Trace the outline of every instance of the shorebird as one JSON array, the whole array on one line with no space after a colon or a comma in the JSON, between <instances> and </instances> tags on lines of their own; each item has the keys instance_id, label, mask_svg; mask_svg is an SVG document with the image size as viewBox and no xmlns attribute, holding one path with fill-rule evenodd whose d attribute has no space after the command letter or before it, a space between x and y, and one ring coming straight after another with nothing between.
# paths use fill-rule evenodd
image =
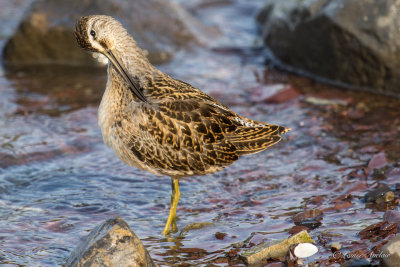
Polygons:
<instances>
[{"instance_id":1,"label":"shorebird","mask_svg":"<svg viewBox=\"0 0 400 267\"><path fill-rule=\"evenodd\" d=\"M108 78L105 91L98 110L98 118L104 142L107 146L111 147L119 158L127 164L157 175L166 175L171 177L172 191L170 211L163 233L176 232L176 209L180 197L179 179L189 176L213 173L222 169L238 159L241 155L257 153L281 140L280 134L286 133L289 129L284 127L253 120L240 116L210 96L189 84L173 78L157 69L149 62L144 53L122 25L112 17L101 15L93 15L80 18L76 26L75 36L79 45L86 50L103 54L108 58Z\"/></svg>"}]
</instances>

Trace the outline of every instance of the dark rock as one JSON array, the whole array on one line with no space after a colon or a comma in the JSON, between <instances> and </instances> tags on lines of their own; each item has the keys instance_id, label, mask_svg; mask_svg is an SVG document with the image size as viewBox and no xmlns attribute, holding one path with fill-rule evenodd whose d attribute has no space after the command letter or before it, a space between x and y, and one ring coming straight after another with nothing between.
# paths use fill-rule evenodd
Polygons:
<instances>
[{"instance_id":1,"label":"dark rock","mask_svg":"<svg viewBox=\"0 0 400 267\"><path fill-rule=\"evenodd\" d=\"M383 239L390 235L395 234L397 231L397 224L395 223L389 223L385 221L381 222L379 222L368 226L359 232L359 235L361 239L365 239L374 240Z\"/></svg>"},{"instance_id":2,"label":"dark rock","mask_svg":"<svg viewBox=\"0 0 400 267\"><path fill-rule=\"evenodd\" d=\"M216 234L215 232L215 237L220 240L222 240L228 235L226 233L218 232Z\"/></svg>"},{"instance_id":3,"label":"dark rock","mask_svg":"<svg viewBox=\"0 0 400 267\"><path fill-rule=\"evenodd\" d=\"M380 204L392 202L395 198L395 196L393 192L388 186L383 184L379 187L368 192L366 194L364 197L364 201L368 203L371 203Z\"/></svg>"},{"instance_id":4,"label":"dark rock","mask_svg":"<svg viewBox=\"0 0 400 267\"><path fill-rule=\"evenodd\" d=\"M118 1L114 0L38 0L32 4L31 8L12 37L6 43L3 53L4 63L9 66L14 66L44 64L93 65L94 60L91 54L84 51L77 45L74 35L75 23L82 15L99 14L106 14L114 17L122 23L133 36L141 48L147 50L149 59L154 63L160 63L169 59L174 51L200 41L193 32L197 33L206 31L206 27L198 22L181 7L168 1L156 0L137 0L133 1L125 0Z\"/></svg>"},{"instance_id":5,"label":"dark rock","mask_svg":"<svg viewBox=\"0 0 400 267\"><path fill-rule=\"evenodd\" d=\"M333 253L340 250L342 247L342 245L338 242L333 242L329 245L331 249L332 254Z\"/></svg>"},{"instance_id":6,"label":"dark rock","mask_svg":"<svg viewBox=\"0 0 400 267\"><path fill-rule=\"evenodd\" d=\"M282 65L301 72L326 79L334 83L357 88L362 88L390 94L400 94L400 17L398 13L398 7L400 0L344 0L313 0L307 1L289 0L285 1L267 0L265 7L257 18L262 30L262 35L266 44Z\"/></svg>"},{"instance_id":7,"label":"dark rock","mask_svg":"<svg viewBox=\"0 0 400 267\"><path fill-rule=\"evenodd\" d=\"M312 209L302 212L301 212L292 217L293 222L298 226L302 226L306 227L310 229L314 229L318 227L322 224L321 222L323 214L322 210L316 209Z\"/></svg>"},{"instance_id":8,"label":"dark rock","mask_svg":"<svg viewBox=\"0 0 400 267\"><path fill-rule=\"evenodd\" d=\"M307 210L296 214L296 215L292 217L292 219L295 223L300 222L305 219L316 218L320 218L323 214L323 212L319 209L310 209L312 210Z\"/></svg>"},{"instance_id":9,"label":"dark rock","mask_svg":"<svg viewBox=\"0 0 400 267\"><path fill-rule=\"evenodd\" d=\"M400 235L398 235L395 237L389 242L384 246L380 254L382 266L391 267L398 267L400 262Z\"/></svg>"},{"instance_id":10,"label":"dark rock","mask_svg":"<svg viewBox=\"0 0 400 267\"><path fill-rule=\"evenodd\" d=\"M306 227L312 230L318 228L322 224L320 220L313 218L309 219L305 219L300 222L301 223L299 223L295 225L302 226Z\"/></svg>"},{"instance_id":11,"label":"dark rock","mask_svg":"<svg viewBox=\"0 0 400 267\"><path fill-rule=\"evenodd\" d=\"M122 218L117 217L115 218L109 219L95 228L91 232L79 246L74 250L66 261L65 266L148 266L155 266L147 251L140 240L132 231L127 224Z\"/></svg>"}]
</instances>

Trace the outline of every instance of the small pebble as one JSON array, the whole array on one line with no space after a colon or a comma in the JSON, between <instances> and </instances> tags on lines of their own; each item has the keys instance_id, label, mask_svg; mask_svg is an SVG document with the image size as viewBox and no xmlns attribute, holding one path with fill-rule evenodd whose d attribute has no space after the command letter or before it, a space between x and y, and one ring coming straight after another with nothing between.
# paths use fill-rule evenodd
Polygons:
<instances>
[{"instance_id":1,"label":"small pebble","mask_svg":"<svg viewBox=\"0 0 400 267\"><path fill-rule=\"evenodd\" d=\"M332 242L330 245L332 253L333 252L335 252L341 249L342 246L341 245L339 242Z\"/></svg>"},{"instance_id":2,"label":"small pebble","mask_svg":"<svg viewBox=\"0 0 400 267\"><path fill-rule=\"evenodd\" d=\"M324 197L322 196L316 196L312 198L311 201L312 204L320 204L322 201L323 203Z\"/></svg>"},{"instance_id":3,"label":"small pebble","mask_svg":"<svg viewBox=\"0 0 400 267\"><path fill-rule=\"evenodd\" d=\"M216 234L215 232L215 237L220 240L223 240L227 234L226 233L218 232Z\"/></svg>"},{"instance_id":4,"label":"small pebble","mask_svg":"<svg viewBox=\"0 0 400 267\"><path fill-rule=\"evenodd\" d=\"M314 244L310 243L301 243L297 245L294 250L294 255L299 258L306 258L311 256L318 252L318 249Z\"/></svg>"}]
</instances>

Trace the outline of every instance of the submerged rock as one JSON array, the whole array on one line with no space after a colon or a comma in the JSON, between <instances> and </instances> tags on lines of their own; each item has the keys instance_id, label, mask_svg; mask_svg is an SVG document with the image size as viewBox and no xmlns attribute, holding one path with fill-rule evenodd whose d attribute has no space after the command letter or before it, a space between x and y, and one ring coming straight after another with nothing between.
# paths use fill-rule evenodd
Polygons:
<instances>
[{"instance_id":1,"label":"submerged rock","mask_svg":"<svg viewBox=\"0 0 400 267\"><path fill-rule=\"evenodd\" d=\"M379 222L368 226L359 232L360 239L364 239L375 240L378 238L383 239L387 237L388 236L395 234L397 231L397 224L395 223L389 223L385 221L381 222Z\"/></svg>"},{"instance_id":2,"label":"submerged rock","mask_svg":"<svg viewBox=\"0 0 400 267\"><path fill-rule=\"evenodd\" d=\"M267 0L265 7L259 15L258 20L261 27L263 39L277 59L287 67L323 78L335 83L352 87L400 95L400 18L398 8L400 0L344 0L309 0L305 1L291 0L283 1Z\"/></svg>"},{"instance_id":3,"label":"submerged rock","mask_svg":"<svg viewBox=\"0 0 400 267\"><path fill-rule=\"evenodd\" d=\"M322 210L316 209L311 209L313 210L309 210L302 212L301 212L292 217L292 219L296 226L304 226L310 229L314 229L318 227L322 224L321 222L323 214Z\"/></svg>"},{"instance_id":4,"label":"submerged rock","mask_svg":"<svg viewBox=\"0 0 400 267\"><path fill-rule=\"evenodd\" d=\"M394 193L387 185L384 184L380 186L379 187L367 192L364 197L364 201L367 203L373 204L377 206L377 208L381 207L385 207L386 205L391 203L394 202L395 198L395 194Z\"/></svg>"},{"instance_id":5,"label":"submerged rock","mask_svg":"<svg viewBox=\"0 0 400 267\"><path fill-rule=\"evenodd\" d=\"M198 222L196 223L192 223L188 225L187 225L181 230L179 235L183 235L193 230L197 230L201 229L215 225L214 223L208 222Z\"/></svg>"},{"instance_id":6,"label":"submerged rock","mask_svg":"<svg viewBox=\"0 0 400 267\"><path fill-rule=\"evenodd\" d=\"M91 231L91 232L81 244L74 250L66 261L64 266L118 266L122 267L127 266L156 266L152 260L149 254L139 238L134 234L127 224L122 218L117 217L115 218L109 219Z\"/></svg>"},{"instance_id":7,"label":"submerged rock","mask_svg":"<svg viewBox=\"0 0 400 267\"><path fill-rule=\"evenodd\" d=\"M91 54L83 51L76 43L74 35L75 23L81 16L95 14L106 14L114 17L122 23L138 43L140 47L148 51L148 57L154 63L161 63L169 59L174 51L199 41L198 33L206 32L208 28L201 24L181 7L169 1L155 0L137 0L133 1L125 0L118 1L114 0L38 0L32 4L31 8L12 37L6 43L3 53L4 63L8 65L27 65L44 64L93 65L94 60Z\"/></svg>"}]
</instances>

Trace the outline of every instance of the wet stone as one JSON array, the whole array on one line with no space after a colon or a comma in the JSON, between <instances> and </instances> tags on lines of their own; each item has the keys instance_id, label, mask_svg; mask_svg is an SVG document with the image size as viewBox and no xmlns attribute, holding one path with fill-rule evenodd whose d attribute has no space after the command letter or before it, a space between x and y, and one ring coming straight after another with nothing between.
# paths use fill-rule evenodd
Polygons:
<instances>
[{"instance_id":1,"label":"wet stone","mask_svg":"<svg viewBox=\"0 0 400 267\"><path fill-rule=\"evenodd\" d=\"M292 220L296 223L298 223L305 219L318 218L320 218L321 217L323 213L321 210L317 209L311 209L313 210L309 210L302 212L299 213L294 216L293 216Z\"/></svg>"},{"instance_id":2,"label":"wet stone","mask_svg":"<svg viewBox=\"0 0 400 267\"><path fill-rule=\"evenodd\" d=\"M221 240L222 240L228 235L226 233L218 232L216 233L215 234L216 239Z\"/></svg>"},{"instance_id":3,"label":"wet stone","mask_svg":"<svg viewBox=\"0 0 400 267\"><path fill-rule=\"evenodd\" d=\"M348 87L381 92L400 94L399 65L398 50L400 49L398 25L400 24L400 19L396 11L400 1L396 0L365 1L353 0L342 1L338 0L313 0L305 1L289 0L283 1L267 0L264 9L259 13L258 18L264 42L272 52L276 63L292 71L296 70L301 73L328 79L331 83L344 85ZM388 49L381 49L382 45Z\"/></svg>"},{"instance_id":4,"label":"wet stone","mask_svg":"<svg viewBox=\"0 0 400 267\"><path fill-rule=\"evenodd\" d=\"M387 185L383 185L379 187L370 191L366 194L364 198L365 202L377 202L377 199L384 199L386 194L389 192L391 192L391 190Z\"/></svg>"},{"instance_id":5,"label":"wet stone","mask_svg":"<svg viewBox=\"0 0 400 267\"><path fill-rule=\"evenodd\" d=\"M393 191L386 185L384 184L377 188L370 191L364 196L364 200L367 204L377 206L375 207L381 210L381 209L385 209L395 201L395 195Z\"/></svg>"},{"instance_id":6,"label":"wet stone","mask_svg":"<svg viewBox=\"0 0 400 267\"><path fill-rule=\"evenodd\" d=\"M305 219L298 223L297 225L300 226L306 227L312 230L312 229L316 229L318 227L322 224L318 219L312 218L310 219Z\"/></svg>"},{"instance_id":7,"label":"wet stone","mask_svg":"<svg viewBox=\"0 0 400 267\"><path fill-rule=\"evenodd\" d=\"M194 230L198 230L215 225L214 223L208 222L199 222L197 223L192 223L188 225L187 225L180 231L180 235L183 235L189 232Z\"/></svg>"},{"instance_id":8,"label":"wet stone","mask_svg":"<svg viewBox=\"0 0 400 267\"><path fill-rule=\"evenodd\" d=\"M332 242L330 245L331 251L334 252L335 252L341 249L342 245L338 242Z\"/></svg>"},{"instance_id":9,"label":"wet stone","mask_svg":"<svg viewBox=\"0 0 400 267\"><path fill-rule=\"evenodd\" d=\"M151 267L156 266L141 241L133 232L122 218L116 217L108 220L94 228L81 244L77 247L65 261L65 266L121 266L119 267L147 266Z\"/></svg>"},{"instance_id":10,"label":"wet stone","mask_svg":"<svg viewBox=\"0 0 400 267\"><path fill-rule=\"evenodd\" d=\"M323 214L321 210L317 209L311 209L313 210L309 210L296 214L292 219L296 226L302 226L306 227L310 229L314 229L318 227L322 224L321 222Z\"/></svg>"},{"instance_id":11,"label":"wet stone","mask_svg":"<svg viewBox=\"0 0 400 267\"><path fill-rule=\"evenodd\" d=\"M388 223L385 221L381 222L379 222L371 225L365 228L359 232L359 235L361 239L365 239L374 240L383 239L392 234L395 234L397 231L397 224L395 223Z\"/></svg>"}]
</instances>

